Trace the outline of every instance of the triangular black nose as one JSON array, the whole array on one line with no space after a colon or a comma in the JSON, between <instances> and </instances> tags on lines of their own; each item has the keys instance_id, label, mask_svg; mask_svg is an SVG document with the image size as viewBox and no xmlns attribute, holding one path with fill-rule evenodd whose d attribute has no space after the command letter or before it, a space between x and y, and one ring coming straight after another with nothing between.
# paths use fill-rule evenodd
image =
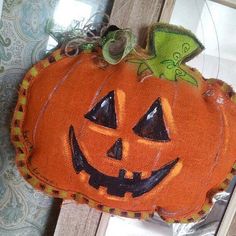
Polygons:
<instances>
[{"instance_id":1,"label":"triangular black nose","mask_svg":"<svg viewBox=\"0 0 236 236\"><path fill-rule=\"evenodd\" d=\"M107 156L115 159L120 160L122 159L122 139L120 138L118 139L117 139L115 143L112 146L107 152Z\"/></svg>"}]
</instances>

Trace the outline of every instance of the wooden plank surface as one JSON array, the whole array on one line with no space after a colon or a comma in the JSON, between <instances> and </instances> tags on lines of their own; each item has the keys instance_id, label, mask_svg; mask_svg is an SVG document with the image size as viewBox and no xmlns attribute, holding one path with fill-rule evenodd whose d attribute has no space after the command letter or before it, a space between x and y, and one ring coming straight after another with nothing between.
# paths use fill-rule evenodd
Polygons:
<instances>
[{"instance_id":1,"label":"wooden plank surface","mask_svg":"<svg viewBox=\"0 0 236 236\"><path fill-rule=\"evenodd\" d=\"M159 21L162 22L166 22L166 23L170 22L171 17L174 7L176 0L167 0L169 1L165 1L163 7L160 17Z\"/></svg>"},{"instance_id":2,"label":"wooden plank surface","mask_svg":"<svg viewBox=\"0 0 236 236\"><path fill-rule=\"evenodd\" d=\"M96 232L96 236L104 236L106 232L110 217L110 214L106 213L102 213L102 217L101 218Z\"/></svg>"},{"instance_id":3,"label":"wooden plank surface","mask_svg":"<svg viewBox=\"0 0 236 236\"><path fill-rule=\"evenodd\" d=\"M210 0L212 1L226 6L236 9L236 0Z\"/></svg>"},{"instance_id":4,"label":"wooden plank surface","mask_svg":"<svg viewBox=\"0 0 236 236\"><path fill-rule=\"evenodd\" d=\"M79 205L73 202L73 201L65 200L67 201L63 201L63 202L55 231L54 236L92 236L96 235L100 219L102 215L102 214L99 210L93 209L86 205Z\"/></svg>"},{"instance_id":5,"label":"wooden plank surface","mask_svg":"<svg viewBox=\"0 0 236 236\"><path fill-rule=\"evenodd\" d=\"M236 220L236 187L235 187L231 197L230 199L224 215L217 233L217 236L236 236L236 224L235 226Z\"/></svg>"},{"instance_id":6,"label":"wooden plank surface","mask_svg":"<svg viewBox=\"0 0 236 236\"><path fill-rule=\"evenodd\" d=\"M138 36L138 43L142 46L146 45L145 44L147 32L147 27L153 23L158 21L160 16L161 11L165 1L163 0L116 0L113 7L110 20L111 24L114 24L121 28L131 28L134 33Z\"/></svg>"}]
</instances>

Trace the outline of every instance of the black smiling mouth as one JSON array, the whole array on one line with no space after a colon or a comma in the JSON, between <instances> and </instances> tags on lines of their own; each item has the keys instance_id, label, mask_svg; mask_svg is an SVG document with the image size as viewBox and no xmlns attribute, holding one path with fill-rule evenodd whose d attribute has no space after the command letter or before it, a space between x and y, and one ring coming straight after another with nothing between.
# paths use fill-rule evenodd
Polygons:
<instances>
[{"instance_id":1,"label":"black smiling mouth","mask_svg":"<svg viewBox=\"0 0 236 236\"><path fill-rule=\"evenodd\" d=\"M101 186L106 188L108 194L120 197L124 197L125 193L130 192L134 198L142 195L145 193L150 191L166 177L179 160L178 158L168 163L159 169L152 172L151 176L145 179L141 179L141 172L133 172L133 178L131 179L125 178L126 171L123 169L120 170L118 177L109 176L102 173L89 164L86 158L80 148L76 138L73 126L70 126L69 131L69 137L72 154L72 160L73 166L76 172L79 173L83 170L90 176L89 180L89 184L93 187L97 189Z\"/></svg>"}]
</instances>

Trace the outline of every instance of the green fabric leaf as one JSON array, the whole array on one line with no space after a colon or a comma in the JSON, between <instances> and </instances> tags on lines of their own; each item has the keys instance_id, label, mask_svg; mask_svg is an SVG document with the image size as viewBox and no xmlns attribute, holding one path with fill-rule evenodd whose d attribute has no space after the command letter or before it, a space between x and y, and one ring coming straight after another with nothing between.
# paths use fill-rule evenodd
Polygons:
<instances>
[{"instance_id":1,"label":"green fabric leaf","mask_svg":"<svg viewBox=\"0 0 236 236\"><path fill-rule=\"evenodd\" d=\"M182 70L181 73L178 71L176 73L176 80L179 79L181 79L192 84L196 86L198 85L196 79L194 79L194 77Z\"/></svg>"},{"instance_id":2,"label":"green fabric leaf","mask_svg":"<svg viewBox=\"0 0 236 236\"><path fill-rule=\"evenodd\" d=\"M201 52L204 48L203 46L191 32L182 28L171 25L165 24L157 24L151 28L149 35L149 39L147 48L152 57L144 61L153 72L155 76L165 78L169 80L176 80L181 79L186 81L198 87L197 81L189 74L181 68L181 65L188 61L194 57Z\"/></svg>"}]
</instances>

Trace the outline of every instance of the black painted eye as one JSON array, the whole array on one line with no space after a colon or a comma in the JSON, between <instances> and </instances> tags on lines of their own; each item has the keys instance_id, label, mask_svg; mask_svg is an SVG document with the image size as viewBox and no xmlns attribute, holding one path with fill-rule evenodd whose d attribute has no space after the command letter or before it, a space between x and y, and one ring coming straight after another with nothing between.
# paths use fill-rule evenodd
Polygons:
<instances>
[{"instance_id":1,"label":"black painted eye","mask_svg":"<svg viewBox=\"0 0 236 236\"><path fill-rule=\"evenodd\" d=\"M111 91L94 106L91 111L84 115L84 117L97 124L110 128L116 129L117 127L116 117L115 108L114 95L114 91Z\"/></svg>"},{"instance_id":2,"label":"black painted eye","mask_svg":"<svg viewBox=\"0 0 236 236\"><path fill-rule=\"evenodd\" d=\"M160 98L158 98L151 106L147 112L134 127L133 130L138 136L154 141L165 142L170 141L163 117L163 112Z\"/></svg>"}]
</instances>

